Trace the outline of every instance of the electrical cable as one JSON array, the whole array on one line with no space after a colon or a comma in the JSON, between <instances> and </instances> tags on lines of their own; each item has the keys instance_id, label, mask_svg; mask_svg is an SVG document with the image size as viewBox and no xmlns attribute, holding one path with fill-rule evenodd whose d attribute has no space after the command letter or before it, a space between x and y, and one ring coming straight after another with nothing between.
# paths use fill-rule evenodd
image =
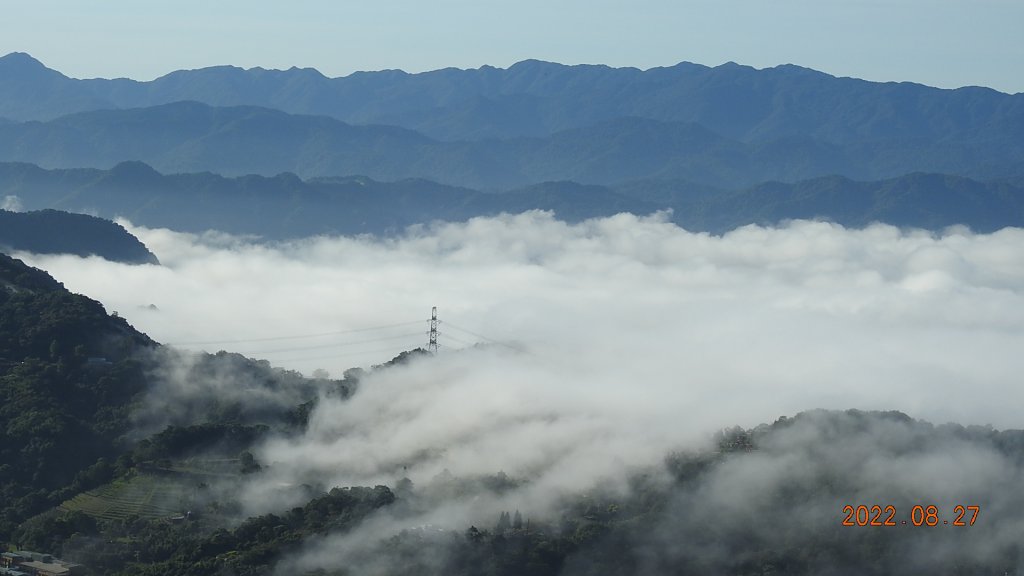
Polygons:
<instances>
[{"instance_id":1,"label":"electrical cable","mask_svg":"<svg viewBox=\"0 0 1024 576\"><path fill-rule=\"evenodd\" d=\"M357 345L368 343L380 342L422 336L420 332L414 333L407 333L399 335L354 341L334 343L278 349L262 350L256 350L248 352L250 354L268 354L307 350L315 350Z\"/></svg>"},{"instance_id":2,"label":"electrical cable","mask_svg":"<svg viewBox=\"0 0 1024 576\"><path fill-rule=\"evenodd\" d=\"M421 324L423 320L378 326L338 331L301 335L256 338L250 339L236 339L200 341L171 342L166 344L173 346L206 345L213 344L232 344L291 340L321 337L335 335L358 333Z\"/></svg>"}]
</instances>

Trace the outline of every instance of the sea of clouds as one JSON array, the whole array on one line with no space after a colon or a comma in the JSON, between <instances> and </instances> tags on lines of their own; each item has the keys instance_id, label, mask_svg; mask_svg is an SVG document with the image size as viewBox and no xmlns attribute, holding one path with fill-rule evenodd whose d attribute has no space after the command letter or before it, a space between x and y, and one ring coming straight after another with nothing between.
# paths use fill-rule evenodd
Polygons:
<instances>
[{"instance_id":1,"label":"sea of clouds","mask_svg":"<svg viewBox=\"0 0 1024 576\"><path fill-rule=\"evenodd\" d=\"M281 485L392 485L403 475L424 486L443 473L463 477L501 472L529 480L527 488L483 502L447 501L421 513L415 523L460 526L514 507L538 515L558 497L596 479L622 477L621 471L656 463L669 451L703 444L715 430L734 425L749 427L809 409L899 410L922 420L1023 428L1024 318L1024 230L1013 228L986 235L955 227L939 234L880 225L854 230L824 222L796 221L776 227L747 226L721 236L687 232L663 218L622 215L569 225L541 211L416 227L393 239L321 237L275 245L217 234L194 235L128 226L159 258L162 265L131 266L65 256L25 256L73 290L97 299L158 341L193 349L240 351L307 374L320 367L339 377L345 369L384 362L400 350L424 346L430 307L440 308L441 354L366 377L352 399L323 398L301 436L271 439L256 456L271 467L244 491L253 514L295 504L272 497ZM377 535L398 529L393 518L377 518ZM330 557L353 541L332 543Z\"/></svg>"},{"instance_id":2,"label":"sea of clouds","mask_svg":"<svg viewBox=\"0 0 1024 576\"><path fill-rule=\"evenodd\" d=\"M777 228L745 227L721 236L687 232L659 217L618 216L569 225L541 212L411 228L404 236L388 239L323 237L273 245L215 234L200 236L127 226L159 256L161 266L132 266L64 256L27 256L28 261L47 270L73 290L99 300L158 341L193 349L236 351L308 373L321 366L338 378L344 369L383 362L401 350L425 346L431 306L440 307L442 354L473 344L500 342L523 352L503 362L516 367L522 387L553 378L548 394L579 398L577 386L598 404L614 399L618 411L712 413L719 422L753 424L801 409L818 407L898 409L933 420L957 419L1010 427L1022 423L1013 407L1023 394L1014 384L1024 362L1018 351L1024 341L1024 231L1010 228L986 236L955 228L938 234L879 225L856 231L821 222L799 221ZM434 364L438 371L465 360L453 355Z\"/></svg>"}]
</instances>

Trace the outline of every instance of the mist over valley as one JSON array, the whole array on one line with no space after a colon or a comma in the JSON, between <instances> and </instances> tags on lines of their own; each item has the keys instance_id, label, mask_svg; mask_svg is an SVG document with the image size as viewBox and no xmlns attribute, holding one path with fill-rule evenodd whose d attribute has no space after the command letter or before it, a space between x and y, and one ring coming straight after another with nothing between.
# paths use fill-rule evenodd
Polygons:
<instances>
[{"instance_id":1,"label":"mist over valley","mask_svg":"<svg viewBox=\"0 0 1024 576\"><path fill-rule=\"evenodd\" d=\"M0 544L2 573L148 575L325 575L1018 574L1024 571L1024 425L1021 420L1024 331L1024 96L977 87L954 89L838 77L799 66L679 65L645 69L523 61L507 67L449 68L413 74L388 69L330 78L316 70L215 67L176 71L151 81L70 78L20 51L0 58Z\"/></svg>"}]
</instances>

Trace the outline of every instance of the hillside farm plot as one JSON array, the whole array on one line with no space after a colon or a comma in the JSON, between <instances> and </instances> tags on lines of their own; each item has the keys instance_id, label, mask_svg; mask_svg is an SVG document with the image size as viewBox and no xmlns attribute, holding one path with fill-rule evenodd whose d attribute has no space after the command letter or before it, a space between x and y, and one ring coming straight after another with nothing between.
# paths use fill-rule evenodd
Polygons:
<instances>
[{"instance_id":1,"label":"hillside farm plot","mask_svg":"<svg viewBox=\"0 0 1024 576\"><path fill-rule=\"evenodd\" d=\"M65 511L80 511L93 517L106 520L122 520L131 516L151 519L181 515L187 510L193 500L197 490L197 482L192 478L149 474L141 474L132 478L119 480L95 489L84 492L61 504L59 508Z\"/></svg>"}]
</instances>

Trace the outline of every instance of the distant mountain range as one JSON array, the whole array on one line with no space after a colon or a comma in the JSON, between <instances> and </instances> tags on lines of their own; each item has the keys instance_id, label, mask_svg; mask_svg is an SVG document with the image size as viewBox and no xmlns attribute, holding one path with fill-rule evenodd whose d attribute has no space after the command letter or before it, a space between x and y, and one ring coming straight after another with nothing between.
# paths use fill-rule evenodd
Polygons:
<instances>
[{"instance_id":1,"label":"distant mountain range","mask_svg":"<svg viewBox=\"0 0 1024 576\"><path fill-rule=\"evenodd\" d=\"M0 210L0 252L24 251L40 254L70 254L82 256L99 256L108 260L133 264L159 263L156 258L141 241L116 223L100 218L83 214L75 214L50 209L22 213Z\"/></svg>"},{"instance_id":2,"label":"distant mountain range","mask_svg":"<svg viewBox=\"0 0 1024 576\"><path fill-rule=\"evenodd\" d=\"M762 70L731 64L711 68L690 64L644 71L526 61L506 69L444 70L419 74L385 71L329 79L312 70L275 71L222 67L176 72L150 82L70 79L22 53L0 57L0 115L18 122L0 123L0 160L32 162L49 168L91 167L110 168L124 160L141 160L166 173L210 171L227 175L295 173L303 178L359 174L383 181L418 178L494 191L559 179L606 185L641 179L677 179L733 189L771 180L794 181L836 174L863 181L891 178L918 171L956 174L982 180L1024 177L1024 94L1009 95L982 88L945 90L905 83L875 83L831 76L791 65Z\"/></svg>"},{"instance_id":3,"label":"distant mountain range","mask_svg":"<svg viewBox=\"0 0 1024 576\"><path fill-rule=\"evenodd\" d=\"M416 74L393 70L357 73L341 78L327 78L314 69L266 70L225 66L174 72L147 83L124 79L72 80L21 52L0 58L0 116L16 120L46 120L76 112L104 109L149 107L188 99L216 106L249 105L277 109L294 114L322 115L357 124L384 124L404 127L441 140L475 140L547 135L623 117L636 117L668 122L694 122L735 141L765 141L801 137L839 144L895 138L943 139L954 135L981 132L1019 135L1024 127L1024 94L1008 95L984 88L940 89L909 83L878 83L834 76L788 64L762 70L730 63L713 68L684 62L671 67L646 70L590 65L569 66L527 59L504 70L488 66L466 70L452 68Z\"/></svg>"},{"instance_id":4,"label":"distant mountain range","mask_svg":"<svg viewBox=\"0 0 1024 576\"><path fill-rule=\"evenodd\" d=\"M187 230L216 229L282 239L318 233L393 233L410 224L540 208L571 221L625 211L641 214L672 208L674 221L690 229L720 232L748 223L772 223L791 218L821 217L852 226L877 221L934 229L960 223L981 231L1021 223L1024 180L1024 94L1009 95L982 88L945 90L907 83L876 83L832 76L791 65L759 70L731 63L713 68L686 63L647 71L524 61L507 69L441 70L419 74L390 71L359 73L332 80L311 69L270 70L221 67L175 72L153 81L71 79L22 53L0 58L0 194L19 196L27 209L49 208L127 217L136 223Z\"/></svg>"},{"instance_id":5,"label":"distant mountain range","mask_svg":"<svg viewBox=\"0 0 1024 576\"><path fill-rule=\"evenodd\" d=\"M670 208L672 221L690 230L720 233L748 224L774 224L788 219L819 218L854 227L877 222L935 230L962 223L980 232L1024 224L1024 188L1018 181L981 182L957 176L919 173L881 181L860 182L836 176L791 183L773 182L736 190L717 189L682 181L637 181L614 187L552 181L494 194L417 179L383 183L364 177L341 177L304 180L290 173L267 177L253 175L231 178L209 173L163 175L144 163L128 162L109 169L46 170L30 164L0 163L0 196L17 196L26 209L54 208L71 211L91 211L108 218L124 216L136 224L198 232L214 229L240 234L256 234L268 239L298 238L317 234L394 234L413 224L437 220L462 221L473 217L540 209L554 211L559 218L572 222L624 212L644 215Z\"/></svg>"},{"instance_id":6,"label":"distant mountain range","mask_svg":"<svg viewBox=\"0 0 1024 576\"><path fill-rule=\"evenodd\" d=\"M433 140L408 129L391 126L356 126L326 117L290 115L273 109L250 107L218 108L195 102L178 102L149 108L84 112L49 121L0 125L0 160L28 162L51 168L95 167L109 168L124 160L141 160L166 173L210 171L227 175L295 173L303 178L359 174L383 181L419 177L453 185L495 190L554 180L572 180L587 184L614 184L637 179L681 179L731 189L770 180L792 181L834 174L867 180L893 177L916 171L953 173L983 179L1024 176L1024 138L945 140L898 139L840 146L802 138L753 143L731 140L697 124L634 118L621 118L540 138L449 142Z\"/></svg>"}]
</instances>

